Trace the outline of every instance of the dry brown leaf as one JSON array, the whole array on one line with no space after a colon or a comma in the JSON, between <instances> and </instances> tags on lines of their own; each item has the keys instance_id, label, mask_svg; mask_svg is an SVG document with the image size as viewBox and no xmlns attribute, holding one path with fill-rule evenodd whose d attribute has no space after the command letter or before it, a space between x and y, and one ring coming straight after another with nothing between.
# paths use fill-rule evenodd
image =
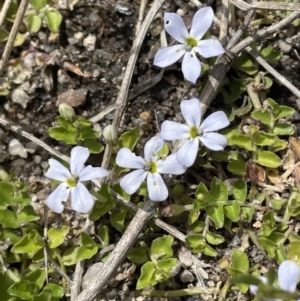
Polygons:
<instances>
[{"instance_id":1,"label":"dry brown leaf","mask_svg":"<svg viewBox=\"0 0 300 301\"><path fill-rule=\"evenodd\" d=\"M58 106L62 103L66 103L70 105L72 107L77 107L84 104L86 100L86 97L88 90L84 88L82 88L80 89L67 91L58 96L58 98L56 104Z\"/></svg>"}]
</instances>

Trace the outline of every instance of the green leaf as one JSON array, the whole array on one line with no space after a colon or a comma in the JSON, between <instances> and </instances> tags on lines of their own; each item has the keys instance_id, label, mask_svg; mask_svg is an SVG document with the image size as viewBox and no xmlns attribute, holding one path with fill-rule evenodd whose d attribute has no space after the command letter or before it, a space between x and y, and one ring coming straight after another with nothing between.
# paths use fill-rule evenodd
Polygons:
<instances>
[{"instance_id":1,"label":"green leaf","mask_svg":"<svg viewBox=\"0 0 300 301\"><path fill-rule=\"evenodd\" d=\"M101 226L100 226L98 230L98 235L101 240L101 244L100 247L103 248L108 246L109 244L109 231L107 226L105 225Z\"/></svg>"},{"instance_id":2,"label":"green leaf","mask_svg":"<svg viewBox=\"0 0 300 301\"><path fill-rule=\"evenodd\" d=\"M53 33L57 33L59 29L59 27L62 21L62 15L56 10L49 10L45 12L45 21L48 26L49 30Z\"/></svg>"},{"instance_id":3,"label":"green leaf","mask_svg":"<svg viewBox=\"0 0 300 301\"><path fill-rule=\"evenodd\" d=\"M20 224L15 214L15 213L8 209L3 209L5 210L0 210L0 225L1 223L4 227L15 228L13 229L19 228Z\"/></svg>"},{"instance_id":4,"label":"green leaf","mask_svg":"<svg viewBox=\"0 0 300 301\"><path fill-rule=\"evenodd\" d=\"M81 241L81 245L78 249L77 256L77 261L86 260L84 259L89 259L97 253L98 249L97 245L96 244L90 236L84 232L83 231L80 235Z\"/></svg>"},{"instance_id":5,"label":"green leaf","mask_svg":"<svg viewBox=\"0 0 300 301\"><path fill-rule=\"evenodd\" d=\"M187 221L188 226L192 225L192 224L198 220L200 213L200 211L198 210L192 210L189 214ZM177 207L181 205L174 204L170 205L173 206L170 208L174 209L175 213L173 216L176 216L176 211L175 211L176 209L181 213L185 211L181 211L185 209L181 206L181 209L180 207ZM179 215L178 213L177 215Z\"/></svg>"},{"instance_id":6,"label":"green leaf","mask_svg":"<svg viewBox=\"0 0 300 301\"><path fill-rule=\"evenodd\" d=\"M51 301L52 299L51 292L48 290L41 292L39 295L34 297L32 301Z\"/></svg>"},{"instance_id":7,"label":"green leaf","mask_svg":"<svg viewBox=\"0 0 300 301\"><path fill-rule=\"evenodd\" d=\"M40 216L36 213L31 205L27 206L26 206L20 211L22 212L18 213L17 218L18 219L20 223L25 223L23 222L29 223L27 222L35 221L40 219Z\"/></svg>"},{"instance_id":8,"label":"green leaf","mask_svg":"<svg viewBox=\"0 0 300 301\"><path fill-rule=\"evenodd\" d=\"M228 199L228 188L226 184L215 177L214 177L211 183L211 187L210 192L211 197L218 201L226 202Z\"/></svg>"},{"instance_id":9,"label":"green leaf","mask_svg":"<svg viewBox=\"0 0 300 301\"><path fill-rule=\"evenodd\" d=\"M250 99L251 98L246 98L246 99L243 104L243 106L235 109L234 111L234 115L238 117L242 117L249 113L252 109L252 103Z\"/></svg>"},{"instance_id":10,"label":"green leaf","mask_svg":"<svg viewBox=\"0 0 300 301\"><path fill-rule=\"evenodd\" d=\"M247 150L249 151L253 151L255 150L255 146L253 145L253 141L252 137L245 135L240 134L236 134L228 138L227 136L228 140L228 144L229 146L233 146L234 145Z\"/></svg>"},{"instance_id":11,"label":"green leaf","mask_svg":"<svg viewBox=\"0 0 300 301\"><path fill-rule=\"evenodd\" d=\"M229 84L225 87L229 89L229 92L227 97L226 97L224 101L226 104L234 102L237 98L239 98L241 94L245 91L246 91L246 86L244 82L244 80L233 78L235 77L230 77L229 82Z\"/></svg>"},{"instance_id":12,"label":"green leaf","mask_svg":"<svg viewBox=\"0 0 300 301\"><path fill-rule=\"evenodd\" d=\"M46 278L46 273L45 268L41 269L42 268L37 268L37 269L31 272L30 271L27 275L26 274L22 280L24 280L35 283L38 287L40 289L41 289L43 285Z\"/></svg>"},{"instance_id":13,"label":"green leaf","mask_svg":"<svg viewBox=\"0 0 300 301\"><path fill-rule=\"evenodd\" d=\"M19 242L12 247L11 252L16 253L20 253L22 254L27 253L36 252L44 247L44 243L42 238L36 230L30 230Z\"/></svg>"},{"instance_id":14,"label":"green leaf","mask_svg":"<svg viewBox=\"0 0 300 301\"><path fill-rule=\"evenodd\" d=\"M142 246L142 247L135 248L134 250L128 252L127 254L127 258L132 262L136 264L142 264L149 260L149 257L147 252L148 248L146 246Z\"/></svg>"},{"instance_id":15,"label":"green leaf","mask_svg":"<svg viewBox=\"0 0 300 301\"><path fill-rule=\"evenodd\" d=\"M205 238L200 234L191 234L186 237L186 243L188 247L192 248L194 253L199 253L203 252L207 244Z\"/></svg>"},{"instance_id":16,"label":"green leaf","mask_svg":"<svg viewBox=\"0 0 300 301\"><path fill-rule=\"evenodd\" d=\"M16 282L20 280L10 269L7 269L4 273L4 271L0 273L0 284L1 300L6 301L10 299L11 297L11 295L7 292L8 288Z\"/></svg>"},{"instance_id":17,"label":"green leaf","mask_svg":"<svg viewBox=\"0 0 300 301\"><path fill-rule=\"evenodd\" d=\"M223 204L218 203L218 204L211 206L206 206L206 208L205 208L208 214L214 223L217 228L222 228L224 224L224 219Z\"/></svg>"},{"instance_id":18,"label":"green leaf","mask_svg":"<svg viewBox=\"0 0 300 301\"><path fill-rule=\"evenodd\" d=\"M229 164L227 166L228 171L236 175L243 176L246 174L246 162L243 160L234 160L236 161L229 162Z\"/></svg>"},{"instance_id":19,"label":"green leaf","mask_svg":"<svg viewBox=\"0 0 300 301\"><path fill-rule=\"evenodd\" d=\"M167 259L159 260L157 263L157 267L167 273L169 273L172 268L178 264L178 260L174 258L171 258Z\"/></svg>"},{"instance_id":20,"label":"green leaf","mask_svg":"<svg viewBox=\"0 0 300 301\"><path fill-rule=\"evenodd\" d=\"M18 32L14 41L13 46L16 47L20 46L21 45L25 42L26 36L25 34L22 34Z\"/></svg>"},{"instance_id":21,"label":"green leaf","mask_svg":"<svg viewBox=\"0 0 300 301\"><path fill-rule=\"evenodd\" d=\"M223 236L210 232L207 232L207 233L205 237L208 243L212 244L213 245L217 245L223 243L225 240Z\"/></svg>"},{"instance_id":22,"label":"green leaf","mask_svg":"<svg viewBox=\"0 0 300 301\"><path fill-rule=\"evenodd\" d=\"M287 249L287 258L290 260L295 261L299 266L300 264L300 241L293 241L295 242L290 242Z\"/></svg>"},{"instance_id":23,"label":"green leaf","mask_svg":"<svg viewBox=\"0 0 300 301\"><path fill-rule=\"evenodd\" d=\"M37 294L39 290L37 285L35 283L27 281L22 279L23 280L18 281L8 288L8 293L12 296L14 296L19 298L23 300L32 300L33 297Z\"/></svg>"},{"instance_id":24,"label":"green leaf","mask_svg":"<svg viewBox=\"0 0 300 301\"><path fill-rule=\"evenodd\" d=\"M0 28L0 43L6 41L8 39L9 33L5 30Z\"/></svg>"},{"instance_id":25,"label":"green leaf","mask_svg":"<svg viewBox=\"0 0 300 301\"><path fill-rule=\"evenodd\" d=\"M12 185L6 183L0 182L0 209L6 209L7 207L8 206L13 204L12 199L13 201L13 196L14 190Z\"/></svg>"},{"instance_id":26,"label":"green leaf","mask_svg":"<svg viewBox=\"0 0 300 301\"><path fill-rule=\"evenodd\" d=\"M151 245L150 251L151 255L155 255L156 257L157 258L166 259L173 256L173 252L172 245L174 240L173 236L167 235L169 236L160 237L154 240L153 241Z\"/></svg>"},{"instance_id":27,"label":"green leaf","mask_svg":"<svg viewBox=\"0 0 300 301\"><path fill-rule=\"evenodd\" d=\"M129 131L122 134L119 139L119 143L120 147L126 147L130 149L131 150L133 150L140 136L139 131L140 130L136 127Z\"/></svg>"},{"instance_id":28,"label":"green leaf","mask_svg":"<svg viewBox=\"0 0 300 301\"><path fill-rule=\"evenodd\" d=\"M71 227L66 226L62 226L62 227L58 229L56 228L50 228L48 232L48 237L49 243L48 241L49 248L53 249L61 245L65 240L67 234L70 228Z\"/></svg>"},{"instance_id":29,"label":"green leaf","mask_svg":"<svg viewBox=\"0 0 300 301\"><path fill-rule=\"evenodd\" d=\"M113 211L110 216L110 220L111 224L114 228L120 232L122 232L122 231L124 227L124 222L126 217L127 211L125 208L118 211Z\"/></svg>"},{"instance_id":30,"label":"green leaf","mask_svg":"<svg viewBox=\"0 0 300 301\"><path fill-rule=\"evenodd\" d=\"M224 206L224 212L227 217L232 221L234 222L238 222L239 221L240 209L240 205L238 201L232 201L234 202L230 205L228 205Z\"/></svg>"},{"instance_id":31,"label":"green leaf","mask_svg":"<svg viewBox=\"0 0 300 301\"><path fill-rule=\"evenodd\" d=\"M243 54L233 60L233 67L234 67L250 75L252 75L258 72L258 68L256 64L255 64L250 56L246 54Z\"/></svg>"},{"instance_id":32,"label":"green leaf","mask_svg":"<svg viewBox=\"0 0 300 301\"><path fill-rule=\"evenodd\" d=\"M71 131L67 131L65 128L61 127L52 127L47 130L48 135L52 138L58 141L62 141L66 143L67 144L76 145L77 143L77 132L75 128L74 127Z\"/></svg>"},{"instance_id":33,"label":"green leaf","mask_svg":"<svg viewBox=\"0 0 300 301\"><path fill-rule=\"evenodd\" d=\"M268 97L267 101L269 105L272 109L273 117L274 115L275 120L277 120L277 117L281 111L280 107L273 99L269 98Z\"/></svg>"},{"instance_id":34,"label":"green leaf","mask_svg":"<svg viewBox=\"0 0 300 301\"><path fill-rule=\"evenodd\" d=\"M47 3L46 0L30 0L30 3L33 8L37 11L38 11L45 7Z\"/></svg>"},{"instance_id":35,"label":"green leaf","mask_svg":"<svg viewBox=\"0 0 300 301\"><path fill-rule=\"evenodd\" d=\"M141 274L137 282L136 289L139 290L143 288L148 286L155 285L157 282L155 278L156 268L154 263L152 262L146 262L141 268Z\"/></svg>"},{"instance_id":36,"label":"green leaf","mask_svg":"<svg viewBox=\"0 0 300 301\"><path fill-rule=\"evenodd\" d=\"M84 139L82 146L88 148L90 152L91 153L96 154L100 153L104 150L104 146L102 144L95 140L95 138L90 138L92 139Z\"/></svg>"},{"instance_id":37,"label":"green leaf","mask_svg":"<svg viewBox=\"0 0 300 301\"><path fill-rule=\"evenodd\" d=\"M41 19L38 15L31 14L27 16L27 26L29 33L37 33L39 30L42 24L42 20Z\"/></svg>"},{"instance_id":38,"label":"green leaf","mask_svg":"<svg viewBox=\"0 0 300 301\"><path fill-rule=\"evenodd\" d=\"M257 153L257 160L255 160L255 162L263 166L269 167L272 168L276 168L281 165L281 159L277 155L272 152L268 151L259 150Z\"/></svg>"},{"instance_id":39,"label":"green leaf","mask_svg":"<svg viewBox=\"0 0 300 301\"><path fill-rule=\"evenodd\" d=\"M241 209L241 213L242 219L249 223L252 221L252 218L255 211L254 207L242 207Z\"/></svg>"},{"instance_id":40,"label":"green leaf","mask_svg":"<svg viewBox=\"0 0 300 301\"><path fill-rule=\"evenodd\" d=\"M269 134L262 131L259 131L254 135L253 140L256 145L265 146L270 146L274 144L278 139L276 135L272 134Z\"/></svg>"},{"instance_id":41,"label":"green leaf","mask_svg":"<svg viewBox=\"0 0 300 301\"><path fill-rule=\"evenodd\" d=\"M44 291L49 290L51 291L52 299L52 301L57 301L61 299L64 295L64 291L63 287L60 286L52 283L48 283L44 288Z\"/></svg>"},{"instance_id":42,"label":"green leaf","mask_svg":"<svg viewBox=\"0 0 300 301\"><path fill-rule=\"evenodd\" d=\"M249 269L249 260L247 256L244 252L237 249L233 249L232 253L231 262L231 268L238 271L243 273L247 273Z\"/></svg>"},{"instance_id":43,"label":"green leaf","mask_svg":"<svg viewBox=\"0 0 300 301\"><path fill-rule=\"evenodd\" d=\"M292 117L294 115L295 111L293 108L287 106L281 105L279 106L280 110L279 114L276 116L276 120L280 119L281 118L288 117Z\"/></svg>"},{"instance_id":44,"label":"green leaf","mask_svg":"<svg viewBox=\"0 0 300 301\"><path fill-rule=\"evenodd\" d=\"M275 49L271 46L268 46L261 50L261 56L268 62L274 63L279 61L281 57L281 52Z\"/></svg>"},{"instance_id":45,"label":"green leaf","mask_svg":"<svg viewBox=\"0 0 300 301\"><path fill-rule=\"evenodd\" d=\"M68 266L76 264L78 262L77 257L78 249L80 248L73 246L64 251L62 258L62 263L66 266Z\"/></svg>"},{"instance_id":46,"label":"green leaf","mask_svg":"<svg viewBox=\"0 0 300 301\"><path fill-rule=\"evenodd\" d=\"M260 110L253 111L251 114L252 117L256 120L272 128L274 123L273 118L269 111L264 109L258 109Z\"/></svg>"},{"instance_id":47,"label":"green leaf","mask_svg":"<svg viewBox=\"0 0 300 301\"><path fill-rule=\"evenodd\" d=\"M19 6L17 1L12 1L10 4L8 11L6 15L6 19L11 22L14 22L16 15L18 11ZM3 2L2 0L1 2Z\"/></svg>"},{"instance_id":48,"label":"green leaf","mask_svg":"<svg viewBox=\"0 0 300 301\"><path fill-rule=\"evenodd\" d=\"M237 180L233 185L232 189L232 193L235 199L241 201L245 201L247 197L247 187L246 183L242 180Z\"/></svg>"},{"instance_id":49,"label":"green leaf","mask_svg":"<svg viewBox=\"0 0 300 301\"><path fill-rule=\"evenodd\" d=\"M211 257L216 257L218 254L218 252L211 247L212 246L206 245L204 250L203 251L204 254Z\"/></svg>"},{"instance_id":50,"label":"green leaf","mask_svg":"<svg viewBox=\"0 0 300 301\"><path fill-rule=\"evenodd\" d=\"M294 134L294 128L290 124L282 123L277 123L273 129L274 134L279 135L287 135L289 136Z\"/></svg>"}]
</instances>

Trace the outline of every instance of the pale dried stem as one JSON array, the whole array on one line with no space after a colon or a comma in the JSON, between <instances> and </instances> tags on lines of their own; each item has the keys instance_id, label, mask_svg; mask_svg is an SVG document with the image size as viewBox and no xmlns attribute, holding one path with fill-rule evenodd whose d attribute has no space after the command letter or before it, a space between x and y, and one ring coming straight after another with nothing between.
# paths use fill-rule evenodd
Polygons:
<instances>
[{"instance_id":1,"label":"pale dried stem","mask_svg":"<svg viewBox=\"0 0 300 301\"><path fill-rule=\"evenodd\" d=\"M300 11L300 4L296 3L286 3L280 2L280 3L272 1L262 1L249 3L245 2L242 0L230 0L235 6L244 11L255 9L278 10L279 10Z\"/></svg>"},{"instance_id":2,"label":"pale dried stem","mask_svg":"<svg viewBox=\"0 0 300 301\"><path fill-rule=\"evenodd\" d=\"M139 14L138 19L138 21L136 25L136 32L135 30L136 35L137 35L140 29L143 19L145 11L146 8L148 4L148 0L142 0L140 4Z\"/></svg>"},{"instance_id":3,"label":"pale dried stem","mask_svg":"<svg viewBox=\"0 0 300 301\"><path fill-rule=\"evenodd\" d=\"M3 71L11 52L19 27L22 21L28 5L29 1L30 0L21 0L17 14L15 19L9 36L0 62L0 76L2 75Z\"/></svg>"},{"instance_id":4,"label":"pale dried stem","mask_svg":"<svg viewBox=\"0 0 300 301\"><path fill-rule=\"evenodd\" d=\"M225 47L227 42L228 33L229 15L229 4L228 0L223 0L222 3L221 7L221 11L220 26L219 39L223 47Z\"/></svg>"},{"instance_id":5,"label":"pale dried stem","mask_svg":"<svg viewBox=\"0 0 300 301\"><path fill-rule=\"evenodd\" d=\"M1 28L3 24L8 10L11 2L13 0L5 0L5 1L0 12L0 26Z\"/></svg>"}]
</instances>

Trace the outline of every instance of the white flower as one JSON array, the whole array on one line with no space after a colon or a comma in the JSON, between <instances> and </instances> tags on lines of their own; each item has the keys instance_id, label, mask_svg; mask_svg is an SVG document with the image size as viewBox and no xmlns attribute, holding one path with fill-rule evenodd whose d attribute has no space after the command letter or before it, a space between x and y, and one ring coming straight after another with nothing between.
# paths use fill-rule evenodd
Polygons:
<instances>
[{"instance_id":1,"label":"white flower","mask_svg":"<svg viewBox=\"0 0 300 301\"><path fill-rule=\"evenodd\" d=\"M174 140L187 139L178 150L176 154L177 161L184 166L189 167L195 162L199 146L199 141L209 149L216 151L223 150L227 144L227 139L223 135L213 132L223 128L229 125L229 121L225 113L221 111L214 112L201 123L201 109L199 99L191 99L189 100L183 100L180 105L182 114L187 124L187 125L182 124L172 121L164 121L162 124L161 133L161 137L166 140Z\"/></svg>"},{"instance_id":2,"label":"white flower","mask_svg":"<svg viewBox=\"0 0 300 301\"><path fill-rule=\"evenodd\" d=\"M279 287L283 290L291 293L295 292L299 277L300 277L300 267L294 262L290 260L284 260L280 265L278 269L278 279ZM255 285L250 285L250 291L254 294L256 294L259 288ZM266 277L260 277L258 278L262 281L265 285L268 281ZM279 301L282 299L277 299L275 300Z\"/></svg>"},{"instance_id":3,"label":"white flower","mask_svg":"<svg viewBox=\"0 0 300 301\"><path fill-rule=\"evenodd\" d=\"M189 34L181 17L174 13L164 13L164 26L166 31L176 40L181 44L160 49L155 56L153 64L162 68L170 65L174 63L184 56L182 63L182 71L186 79L194 84L201 73L201 64L196 55L196 53L200 54L202 57L207 58L217 56L224 53L225 51L219 41L214 39L209 39L201 40L213 22L214 13L211 7L205 7L198 10L193 19Z\"/></svg>"},{"instance_id":4,"label":"white flower","mask_svg":"<svg viewBox=\"0 0 300 301\"><path fill-rule=\"evenodd\" d=\"M71 208L76 211L83 213L89 212L92 208L94 204L94 200L93 197L82 182L104 177L108 175L108 171L100 167L84 166L84 165L90 154L88 149L80 146L76 146L71 150L70 167L70 171L58 161L54 159L49 159L49 163L50 167L45 175L49 178L62 182L49 196L47 199L47 205L54 211L58 213L62 212L64 208L61 202L66 202L71 192Z\"/></svg>"},{"instance_id":5,"label":"white flower","mask_svg":"<svg viewBox=\"0 0 300 301\"><path fill-rule=\"evenodd\" d=\"M175 154L169 156L164 160L158 159L158 153L162 148L165 142L159 137L152 137L146 144L144 150L144 158L137 156L127 148L120 149L116 158L116 163L120 166L126 168L137 169L124 176L120 182L120 186L129 194L133 194L139 188L143 181L147 178L147 185L149 197L152 201L164 201L168 196L168 190L160 174L172 174L176 175L184 173L186 169L177 162Z\"/></svg>"}]
</instances>

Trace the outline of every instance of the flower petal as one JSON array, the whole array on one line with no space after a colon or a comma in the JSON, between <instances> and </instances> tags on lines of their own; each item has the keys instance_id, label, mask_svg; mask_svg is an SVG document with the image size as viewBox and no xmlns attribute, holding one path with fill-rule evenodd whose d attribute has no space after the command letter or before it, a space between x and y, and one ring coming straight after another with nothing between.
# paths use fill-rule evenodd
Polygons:
<instances>
[{"instance_id":1,"label":"flower petal","mask_svg":"<svg viewBox=\"0 0 300 301\"><path fill-rule=\"evenodd\" d=\"M144 157L147 162L149 162L153 157L154 159L157 157L157 153L161 150L164 144L164 140L162 138L155 136L156 137L152 137L145 145L144 150Z\"/></svg>"},{"instance_id":2,"label":"flower petal","mask_svg":"<svg viewBox=\"0 0 300 301\"><path fill-rule=\"evenodd\" d=\"M89 150L86 148L79 146L77 146L73 148L71 152L70 165L70 169L72 174L75 175L79 175L79 174L82 170L84 168L84 164L87 160L90 154Z\"/></svg>"},{"instance_id":3,"label":"flower petal","mask_svg":"<svg viewBox=\"0 0 300 301\"><path fill-rule=\"evenodd\" d=\"M225 113L221 111L217 111L208 116L202 123L200 126L200 128L204 133L216 131L224 128L228 126L230 123Z\"/></svg>"},{"instance_id":4,"label":"flower petal","mask_svg":"<svg viewBox=\"0 0 300 301\"><path fill-rule=\"evenodd\" d=\"M190 136L189 131L189 127L186 125L182 124L172 121L165 121L162 123L161 130L161 134L160 132L161 137L165 140L178 140L191 137Z\"/></svg>"},{"instance_id":5,"label":"flower petal","mask_svg":"<svg viewBox=\"0 0 300 301\"><path fill-rule=\"evenodd\" d=\"M255 295L256 295L256 294L258 290L258 286L254 285L250 285L249 288L251 293ZM257 277L260 279L263 284L267 284L268 283L268 279L265 277L261 276Z\"/></svg>"},{"instance_id":6,"label":"flower petal","mask_svg":"<svg viewBox=\"0 0 300 301\"><path fill-rule=\"evenodd\" d=\"M54 159L49 159L48 162L50 166L45 175L46 177L59 181L66 181L67 178L71 177L71 175L68 169L58 161Z\"/></svg>"},{"instance_id":7,"label":"flower petal","mask_svg":"<svg viewBox=\"0 0 300 301\"><path fill-rule=\"evenodd\" d=\"M196 126L197 128L200 126L201 118L201 112L200 103L198 99L194 98L195 99L185 100L181 101L180 106L182 114L186 122L189 126Z\"/></svg>"},{"instance_id":8,"label":"flower petal","mask_svg":"<svg viewBox=\"0 0 300 301\"><path fill-rule=\"evenodd\" d=\"M214 151L218 151L222 150L226 147L227 143L227 140L225 136L218 133L208 132L210 133L205 133L203 136L199 137L201 143L209 149Z\"/></svg>"},{"instance_id":9,"label":"flower petal","mask_svg":"<svg viewBox=\"0 0 300 301\"><path fill-rule=\"evenodd\" d=\"M147 184L148 192L150 200L155 201L164 201L168 196L168 190L160 174L156 173L153 174L151 173L150 172L147 178Z\"/></svg>"},{"instance_id":10,"label":"flower petal","mask_svg":"<svg viewBox=\"0 0 300 301\"><path fill-rule=\"evenodd\" d=\"M199 9L195 15L194 15L190 31L190 36L198 40L200 40L210 27L213 21L214 13L211 7L206 7Z\"/></svg>"},{"instance_id":11,"label":"flower petal","mask_svg":"<svg viewBox=\"0 0 300 301\"><path fill-rule=\"evenodd\" d=\"M82 183L78 183L77 186L71 189L71 208L75 211L82 213L87 213L93 208L94 204L94 199L93 197L87 189Z\"/></svg>"},{"instance_id":12,"label":"flower petal","mask_svg":"<svg viewBox=\"0 0 300 301\"><path fill-rule=\"evenodd\" d=\"M66 183L61 183L48 197L46 201L49 208L55 212L57 213L61 213L63 211L64 207L62 204L62 202L66 202L69 196L70 192L70 190Z\"/></svg>"},{"instance_id":13,"label":"flower petal","mask_svg":"<svg viewBox=\"0 0 300 301\"><path fill-rule=\"evenodd\" d=\"M79 181L88 181L94 179L106 177L109 173L108 171L100 167L93 167L90 165L88 166L86 166L79 174Z\"/></svg>"},{"instance_id":14,"label":"flower petal","mask_svg":"<svg viewBox=\"0 0 300 301\"><path fill-rule=\"evenodd\" d=\"M131 152L131 150L127 148L123 148L118 151L116 159L116 163L121 167L128 168L139 169L144 168L144 167L146 163L144 159L142 157L138 156Z\"/></svg>"},{"instance_id":15,"label":"flower petal","mask_svg":"<svg viewBox=\"0 0 300 301\"><path fill-rule=\"evenodd\" d=\"M284 260L280 265L278 271L278 281L281 288L286 291L291 292L291 293L295 291L298 281L299 276L300 278L300 269L298 265L294 262L290 260Z\"/></svg>"},{"instance_id":16,"label":"flower petal","mask_svg":"<svg viewBox=\"0 0 300 301\"><path fill-rule=\"evenodd\" d=\"M121 179L120 184L121 188L127 193L129 194L133 194L141 185L141 184L145 179L148 173L142 169L138 169L138 170L133 171L126 175Z\"/></svg>"},{"instance_id":17,"label":"flower petal","mask_svg":"<svg viewBox=\"0 0 300 301\"><path fill-rule=\"evenodd\" d=\"M174 39L183 44L185 44L185 40L188 36L188 32L183 21L183 20L178 14L174 13L165 13L164 16L164 27L168 34L172 36Z\"/></svg>"},{"instance_id":18,"label":"flower petal","mask_svg":"<svg viewBox=\"0 0 300 301\"><path fill-rule=\"evenodd\" d=\"M194 51L190 51L192 52L187 52L184 56L182 63L182 71L185 79L195 84L201 73L201 64L196 55Z\"/></svg>"},{"instance_id":19,"label":"flower petal","mask_svg":"<svg viewBox=\"0 0 300 301\"><path fill-rule=\"evenodd\" d=\"M197 47L194 48L195 51L199 53L202 57L207 58L218 56L224 53L225 51L221 44L218 40L214 39L206 39L208 40L203 40L199 41Z\"/></svg>"},{"instance_id":20,"label":"flower petal","mask_svg":"<svg viewBox=\"0 0 300 301\"><path fill-rule=\"evenodd\" d=\"M171 174L176 175L183 174L186 170L186 168L179 163L176 158L176 154L173 154L169 156L164 160L159 160L156 162L157 168L157 172L161 174Z\"/></svg>"},{"instance_id":21,"label":"flower petal","mask_svg":"<svg viewBox=\"0 0 300 301\"><path fill-rule=\"evenodd\" d=\"M189 140L184 143L178 150L176 154L177 161L181 164L186 167L188 167L192 166L196 159L198 150L199 148L199 140L198 138L194 138L196 139Z\"/></svg>"},{"instance_id":22,"label":"flower petal","mask_svg":"<svg viewBox=\"0 0 300 301\"><path fill-rule=\"evenodd\" d=\"M184 45L175 45L171 46L159 49L155 56L153 64L159 67L164 68L171 65L176 62L185 54L186 50Z\"/></svg>"}]
</instances>

